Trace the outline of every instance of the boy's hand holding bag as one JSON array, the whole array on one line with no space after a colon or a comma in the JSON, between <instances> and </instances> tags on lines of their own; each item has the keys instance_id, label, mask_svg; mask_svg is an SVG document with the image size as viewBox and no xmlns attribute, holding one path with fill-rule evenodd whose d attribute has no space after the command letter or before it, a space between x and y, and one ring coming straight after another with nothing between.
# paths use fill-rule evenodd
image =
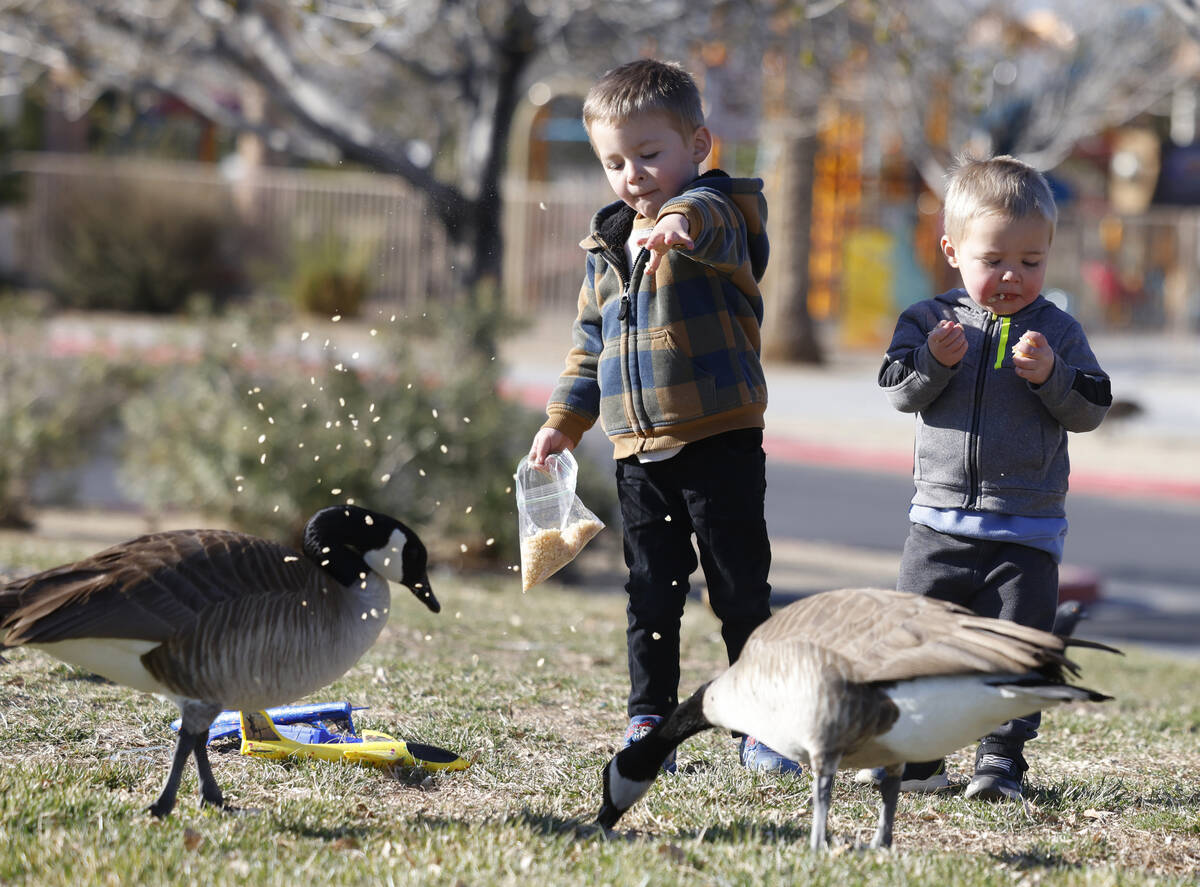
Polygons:
<instances>
[{"instance_id":1,"label":"boy's hand holding bag","mask_svg":"<svg viewBox=\"0 0 1200 887\"><path fill-rule=\"evenodd\" d=\"M529 466L527 457L521 459L516 471L516 492L518 512L523 591L544 580L571 561L605 525L584 505L575 493L578 465L568 449L547 457L547 471Z\"/></svg>"}]
</instances>

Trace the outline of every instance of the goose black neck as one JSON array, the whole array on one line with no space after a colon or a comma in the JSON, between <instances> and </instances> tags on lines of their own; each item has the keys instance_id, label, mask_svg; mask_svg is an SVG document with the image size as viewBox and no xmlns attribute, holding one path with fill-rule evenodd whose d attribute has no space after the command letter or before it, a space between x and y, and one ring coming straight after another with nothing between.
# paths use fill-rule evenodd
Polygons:
<instances>
[{"instance_id":1,"label":"goose black neck","mask_svg":"<svg viewBox=\"0 0 1200 887\"><path fill-rule=\"evenodd\" d=\"M625 777L640 780L653 778L663 762L678 745L695 734L714 726L703 715L703 696L709 685L705 683L691 696L675 708L673 712L645 736L622 751L618 757L618 768Z\"/></svg>"},{"instance_id":2,"label":"goose black neck","mask_svg":"<svg viewBox=\"0 0 1200 887\"><path fill-rule=\"evenodd\" d=\"M306 525L303 540L303 551L308 558L344 586L360 581L361 575L370 571L361 554L384 543L390 530L384 527L388 519L364 509L349 505L324 508L313 515Z\"/></svg>"}]
</instances>

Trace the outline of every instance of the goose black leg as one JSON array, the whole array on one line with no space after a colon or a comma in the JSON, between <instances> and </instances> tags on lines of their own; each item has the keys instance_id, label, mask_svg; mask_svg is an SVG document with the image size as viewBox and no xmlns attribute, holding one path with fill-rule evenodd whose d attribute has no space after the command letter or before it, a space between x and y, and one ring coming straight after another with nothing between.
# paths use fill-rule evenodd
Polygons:
<instances>
[{"instance_id":1,"label":"goose black leg","mask_svg":"<svg viewBox=\"0 0 1200 887\"><path fill-rule=\"evenodd\" d=\"M884 778L880 784L879 789L881 797L880 810L880 815L876 832L871 844L871 848L890 848L892 841L894 820L904 764L899 764L886 769Z\"/></svg>"},{"instance_id":2,"label":"goose black leg","mask_svg":"<svg viewBox=\"0 0 1200 887\"><path fill-rule=\"evenodd\" d=\"M837 759L831 761L821 756L810 756L813 772L813 782L812 793L813 809L810 847L814 851L823 848L827 842L826 828L828 813L830 808L834 776L836 772Z\"/></svg>"},{"instance_id":3,"label":"goose black leg","mask_svg":"<svg viewBox=\"0 0 1200 887\"><path fill-rule=\"evenodd\" d=\"M196 744L193 751L200 783L202 802L219 808L225 807L222 791L213 774L207 753L207 737L208 733L207 728L204 734Z\"/></svg>"},{"instance_id":4,"label":"goose black leg","mask_svg":"<svg viewBox=\"0 0 1200 887\"><path fill-rule=\"evenodd\" d=\"M206 747L209 726L222 708L218 705L192 700L180 704L182 718L177 742L168 778L158 799L147 810L157 818L167 817L175 804L184 766L190 757L195 756L201 784L202 797L206 802L223 806L222 793L213 776L207 756Z\"/></svg>"},{"instance_id":5,"label":"goose black leg","mask_svg":"<svg viewBox=\"0 0 1200 887\"><path fill-rule=\"evenodd\" d=\"M196 746L197 741L200 737L181 728L174 753L172 764L165 785L157 800L148 808L148 812L157 818L163 818L169 815L175 804L183 768ZM205 727L205 736L208 731Z\"/></svg>"}]
</instances>

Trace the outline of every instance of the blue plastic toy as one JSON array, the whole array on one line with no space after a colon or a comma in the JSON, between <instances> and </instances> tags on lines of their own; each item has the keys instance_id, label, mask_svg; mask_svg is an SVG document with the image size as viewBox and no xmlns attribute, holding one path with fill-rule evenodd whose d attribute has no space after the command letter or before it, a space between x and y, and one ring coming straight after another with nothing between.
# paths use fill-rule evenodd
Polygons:
<instances>
[{"instance_id":1,"label":"blue plastic toy","mask_svg":"<svg viewBox=\"0 0 1200 887\"><path fill-rule=\"evenodd\" d=\"M353 722L352 711L364 710L365 706L353 706L345 702L334 702L282 706L266 709L267 713L282 735L297 742L308 743L324 743L358 741L358 732ZM209 745L216 740L241 734L241 712L236 710L227 710L220 713L210 726L208 740ZM181 727L181 719L177 719L170 725L176 733Z\"/></svg>"}]
</instances>

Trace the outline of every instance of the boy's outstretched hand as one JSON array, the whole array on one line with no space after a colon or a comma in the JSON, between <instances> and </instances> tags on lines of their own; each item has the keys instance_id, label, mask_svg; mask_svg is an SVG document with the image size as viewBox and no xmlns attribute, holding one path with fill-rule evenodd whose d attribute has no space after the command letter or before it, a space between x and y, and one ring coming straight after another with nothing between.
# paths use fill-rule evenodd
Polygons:
<instances>
[{"instance_id":1,"label":"boy's outstretched hand","mask_svg":"<svg viewBox=\"0 0 1200 887\"><path fill-rule=\"evenodd\" d=\"M1016 374L1032 384L1040 385L1046 382L1054 367L1056 355L1042 333L1035 331L1026 331L1012 348L1013 363Z\"/></svg>"},{"instance_id":2,"label":"boy's outstretched hand","mask_svg":"<svg viewBox=\"0 0 1200 887\"><path fill-rule=\"evenodd\" d=\"M943 366L950 367L959 363L966 354L968 345L967 338L961 323L943 319L927 336L927 343L933 357Z\"/></svg>"},{"instance_id":3,"label":"boy's outstretched hand","mask_svg":"<svg viewBox=\"0 0 1200 887\"><path fill-rule=\"evenodd\" d=\"M694 247L694 242L689 236L689 224L686 216L680 213L672 212L660 218L653 228L638 244L651 251L645 270L651 274L655 273L663 255L670 249L679 248L690 250Z\"/></svg>"},{"instance_id":4,"label":"boy's outstretched hand","mask_svg":"<svg viewBox=\"0 0 1200 887\"><path fill-rule=\"evenodd\" d=\"M545 470L546 466L546 460L550 455L561 452L566 449L573 449L573 443L569 437L557 429L541 428L534 437L528 456L529 464L533 468Z\"/></svg>"}]
</instances>

